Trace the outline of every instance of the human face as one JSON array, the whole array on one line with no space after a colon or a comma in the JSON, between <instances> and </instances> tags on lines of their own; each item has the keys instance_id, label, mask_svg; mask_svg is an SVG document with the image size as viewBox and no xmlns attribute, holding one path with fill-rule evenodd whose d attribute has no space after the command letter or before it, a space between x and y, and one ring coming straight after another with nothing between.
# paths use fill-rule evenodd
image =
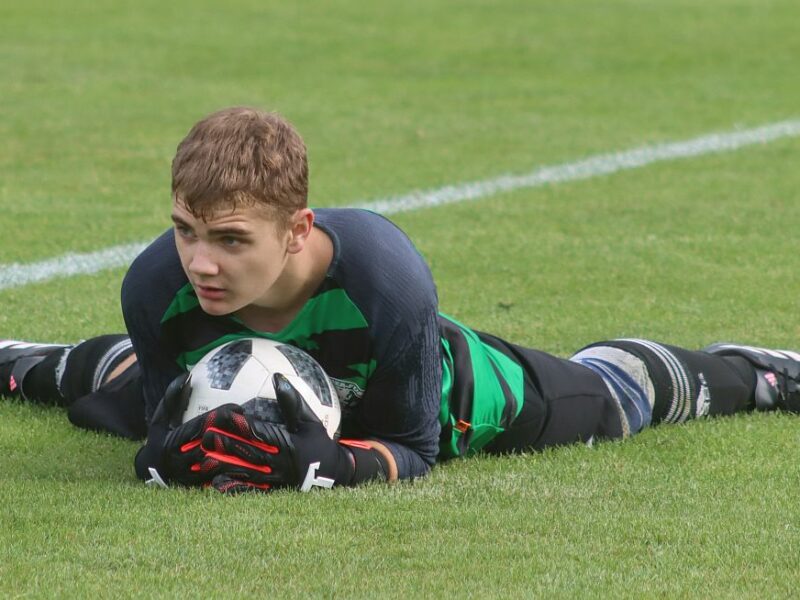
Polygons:
<instances>
[{"instance_id":1,"label":"human face","mask_svg":"<svg viewBox=\"0 0 800 600\"><path fill-rule=\"evenodd\" d=\"M280 306L284 295L292 293L281 285L281 279L294 247L292 229L285 230L254 207L240 207L233 210L220 210L205 221L196 217L180 202L174 202L172 218L174 224L176 246L184 270L197 295L201 308L207 313L213 315L231 314L247 306Z\"/></svg>"}]
</instances>

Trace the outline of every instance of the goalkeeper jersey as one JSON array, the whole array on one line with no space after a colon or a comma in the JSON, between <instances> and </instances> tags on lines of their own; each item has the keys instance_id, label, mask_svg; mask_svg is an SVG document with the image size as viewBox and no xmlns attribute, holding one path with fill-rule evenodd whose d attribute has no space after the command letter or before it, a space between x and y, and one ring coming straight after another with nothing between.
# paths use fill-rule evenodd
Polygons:
<instances>
[{"instance_id":1,"label":"goalkeeper jersey","mask_svg":"<svg viewBox=\"0 0 800 600\"><path fill-rule=\"evenodd\" d=\"M241 337L262 337L298 346L313 356L330 376L342 403L342 437L366 437L381 440L394 454L401 479L425 474L436 459L476 452L512 422L522 405L523 369L512 357L483 342L481 335L438 312L438 299L429 268L405 234L387 219L372 212L355 209L317 209L315 224L332 239L334 254L324 280L293 320L279 332L254 331L233 315L213 316L204 312L180 265L172 229L164 233L133 262L122 285L122 304L125 321L142 370L146 410L148 420L170 381L216 346Z\"/></svg>"}]
</instances>

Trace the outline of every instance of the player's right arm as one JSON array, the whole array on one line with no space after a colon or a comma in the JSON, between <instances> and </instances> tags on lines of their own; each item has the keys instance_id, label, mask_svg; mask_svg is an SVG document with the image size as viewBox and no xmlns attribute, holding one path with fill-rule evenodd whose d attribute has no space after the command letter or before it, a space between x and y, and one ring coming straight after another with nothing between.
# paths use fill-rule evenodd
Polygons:
<instances>
[{"instance_id":1,"label":"player's right arm","mask_svg":"<svg viewBox=\"0 0 800 600\"><path fill-rule=\"evenodd\" d=\"M167 424L153 426L153 417L169 386L182 372L176 361L168 353L161 338L160 326L162 317L172 299L172 290L182 286L182 271L169 267L174 250L174 243L171 232L167 232L155 241L135 259L124 278L121 290L121 307L127 330L139 363L145 404L145 415L148 427L148 442L142 450L163 447L167 433ZM137 476L144 479L148 477L148 468L153 459L139 453L136 463Z\"/></svg>"},{"instance_id":2,"label":"player's right arm","mask_svg":"<svg viewBox=\"0 0 800 600\"><path fill-rule=\"evenodd\" d=\"M125 324L141 369L147 422L151 420L154 412L169 385L182 371L169 349L170 341L162 338L161 322L177 291L187 282L178 261L172 231L168 230L143 251L132 263L123 281L121 291L121 306Z\"/></svg>"}]
</instances>

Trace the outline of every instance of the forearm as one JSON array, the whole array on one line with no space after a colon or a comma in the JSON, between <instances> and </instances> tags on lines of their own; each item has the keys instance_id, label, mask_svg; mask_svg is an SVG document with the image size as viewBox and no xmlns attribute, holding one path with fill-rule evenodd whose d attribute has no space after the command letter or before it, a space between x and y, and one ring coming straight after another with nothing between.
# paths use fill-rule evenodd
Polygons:
<instances>
[{"instance_id":1,"label":"forearm","mask_svg":"<svg viewBox=\"0 0 800 600\"><path fill-rule=\"evenodd\" d=\"M357 485L366 481L378 479L389 481L396 481L398 477L397 463L390 449L377 440L357 439L341 439L338 444L345 449L352 469L352 474L347 482L338 482L348 485Z\"/></svg>"},{"instance_id":2,"label":"forearm","mask_svg":"<svg viewBox=\"0 0 800 600\"><path fill-rule=\"evenodd\" d=\"M389 448L382 443L376 440L365 440L366 443L371 446L372 450L379 453L386 462L387 468L386 479L391 482L398 480L398 472L397 461Z\"/></svg>"},{"instance_id":3,"label":"forearm","mask_svg":"<svg viewBox=\"0 0 800 600\"><path fill-rule=\"evenodd\" d=\"M358 443L369 448L371 453L377 454L385 465L385 480L394 481L422 477L426 475L435 461L435 457L429 457L426 461L426 456L412 448L398 443L374 439L359 440Z\"/></svg>"}]
</instances>

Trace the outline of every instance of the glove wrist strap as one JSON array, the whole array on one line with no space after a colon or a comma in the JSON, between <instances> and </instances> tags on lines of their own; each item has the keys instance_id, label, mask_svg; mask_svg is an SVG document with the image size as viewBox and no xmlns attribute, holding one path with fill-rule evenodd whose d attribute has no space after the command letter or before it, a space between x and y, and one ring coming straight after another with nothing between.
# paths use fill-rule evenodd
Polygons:
<instances>
[{"instance_id":1,"label":"glove wrist strap","mask_svg":"<svg viewBox=\"0 0 800 600\"><path fill-rule=\"evenodd\" d=\"M384 480L388 479L389 467L386 460L380 452L372 448L365 443L354 440L340 440L340 442L352 456L354 463L354 469L353 474L348 485L356 485L365 481L376 479Z\"/></svg>"}]
</instances>

